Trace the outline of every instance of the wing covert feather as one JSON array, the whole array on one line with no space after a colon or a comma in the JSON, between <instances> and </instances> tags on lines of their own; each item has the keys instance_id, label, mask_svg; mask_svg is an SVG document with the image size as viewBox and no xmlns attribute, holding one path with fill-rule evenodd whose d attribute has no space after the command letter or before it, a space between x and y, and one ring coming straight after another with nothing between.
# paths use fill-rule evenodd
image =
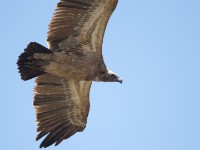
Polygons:
<instances>
[{"instance_id":1,"label":"wing covert feather","mask_svg":"<svg viewBox=\"0 0 200 150\"><path fill-rule=\"evenodd\" d=\"M55 143L57 145L64 140L68 138L77 132L83 131L85 127L87 122L87 118L89 111L89 94L91 83L91 81L75 81L63 79L59 77L48 74L45 74L37 77L36 81L34 101L34 107L36 112L36 116L38 125L37 131L40 132L35 140L38 140L44 136L47 135L39 147L47 147Z\"/></svg>"},{"instance_id":2,"label":"wing covert feather","mask_svg":"<svg viewBox=\"0 0 200 150\"><path fill-rule=\"evenodd\" d=\"M74 34L74 30L75 28L86 13L87 11L95 1L96 0L61 0L57 5L57 7L51 21L49 25L49 29L47 41L48 42L52 45L69 37Z\"/></svg>"},{"instance_id":3,"label":"wing covert feather","mask_svg":"<svg viewBox=\"0 0 200 150\"><path fill-rule=\"evenodd\" d=\"M49 44L50 49L55 50L59 49L60 47L64 48L69 46L73 47L83 47L87 45L83 50L89 49L92 51L97 51L101 56L103 38L107 23L119 0L61 0L58 4L55 12L49 25L49 29L47 41Z\"/></svg>"}]
</instances>

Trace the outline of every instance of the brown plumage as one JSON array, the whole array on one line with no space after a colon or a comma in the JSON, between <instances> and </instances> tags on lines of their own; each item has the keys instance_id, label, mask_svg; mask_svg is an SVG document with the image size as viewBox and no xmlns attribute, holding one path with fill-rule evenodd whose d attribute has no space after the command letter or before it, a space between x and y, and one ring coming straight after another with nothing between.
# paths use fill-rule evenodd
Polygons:
<instances>
[{"instance_id":1,"label":"brown plumage","mask_svg":"<svg viewBox=\"0 0 200 150\"><path fill-rule=\"evenodd\" d=\"M33 104L35 109L38 126L37 130L39 133L36 139L36 141L46 135L40 146L45 148L53 144L57 145L77 132L83 131L86 126L88 113L89 113L89 94L92 81L117 82L122 83L122 80L109 70L104 63L102 53L102 46L103 38L106 26L109 19L117 4L118 0L61 0L58 4L49 27L48 38L47 36L48 49L35 42L31 42L20 56L17 63L19 71L23 80L27 80L36 77L35 95Z\"/></svg>"}]
</instances>

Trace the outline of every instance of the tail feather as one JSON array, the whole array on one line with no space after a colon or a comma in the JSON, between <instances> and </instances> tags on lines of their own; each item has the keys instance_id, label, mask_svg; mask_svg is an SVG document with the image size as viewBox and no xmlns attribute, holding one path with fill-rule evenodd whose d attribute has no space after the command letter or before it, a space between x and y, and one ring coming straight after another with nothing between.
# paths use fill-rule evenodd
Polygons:
<instances>
[{"instance_id":1,"label":"tail feather","mask_svg":"<svg viewBox=\"0 0 200 150\"><path fill-rule=\"evenodd\" d=\"M21 75L22 80L28 80L43 74L46 73L41 69L40 65L41 60L36 60L33 56L34 53L44 53L48 54L52 51L39 44L35 42L32 42L28 44L27 48L25 48L23 53L19 56L17 63L19 71L19 72Z\"/></svg>"}]
</instances>

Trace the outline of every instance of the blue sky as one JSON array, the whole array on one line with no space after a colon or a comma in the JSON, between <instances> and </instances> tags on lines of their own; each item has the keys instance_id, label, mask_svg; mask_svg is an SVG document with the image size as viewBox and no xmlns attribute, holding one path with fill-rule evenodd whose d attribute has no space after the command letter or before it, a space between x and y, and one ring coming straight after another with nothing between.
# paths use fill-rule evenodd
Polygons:
<instances>
[{"instance_id":1,"label":"blue sky","mask_svg":"<svg viewBox=\"0 0 200 150\"><path fill-rule=\"evenodd\" d=\"M93 83L90 96L91 104L91 108L86 129L82 133L78 133L57 147L51 146L48 150L61 150L65 149L76 150L166 150L200 150L200 40L200 0L119 0L117 8L110 20L106 32L103 45L104 58L107 65L111 69L124 79L124 84L110 83ZM0 6L1 60L0 58L1 70L1 104L0 115L1 119L0 130L1 134L0 138L1 144L0 149L11 150L34 150L39 149L40 142L35 142L36 132L35 113L32 105L33 95L34 79L26 82L20 80L16 64L18 56L30 41L36 41L46 46L45 42L46 38L47 27L50 20L56 4L58 0L41 0L28 1L22 0L20 1L2 1Z\"/></svg>"}]
</instances>

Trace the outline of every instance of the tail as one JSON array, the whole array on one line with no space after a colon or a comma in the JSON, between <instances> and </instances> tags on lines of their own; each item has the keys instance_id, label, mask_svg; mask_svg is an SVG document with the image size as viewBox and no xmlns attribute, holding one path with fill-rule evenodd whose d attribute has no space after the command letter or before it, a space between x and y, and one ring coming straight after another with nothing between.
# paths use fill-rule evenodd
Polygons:
<instances>
[{"instance_id":1,"label":"tail","mask_svg":"<svg viewBox=\"0 0 200 150\"><path fill-rule=\"evenodd\" d=\"M43 74L46 73L41 68L39 62L40 61L41 63L41 60L38 60L33 57L33 54L36 53L44 53L48 54L52 51L39 44L35 42L31 42L31 44L30 42L25 50L24 48L24 52L19 56L17 63L19 71L19 72L21 75L21 79L24 80L28 80Z\"/></svg>"}]
</instances>

